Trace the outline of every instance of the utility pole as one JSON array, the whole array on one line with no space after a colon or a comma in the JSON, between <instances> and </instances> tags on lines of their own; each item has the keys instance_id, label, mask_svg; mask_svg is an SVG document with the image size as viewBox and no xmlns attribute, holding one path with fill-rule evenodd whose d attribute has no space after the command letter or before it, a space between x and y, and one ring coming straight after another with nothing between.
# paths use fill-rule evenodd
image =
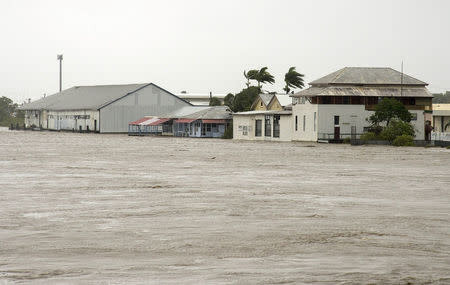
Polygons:
<instances>
[{"instance_id":1,"label":"utility pole","mask_svg":"<svg viewBox=\"0 0 450 285\"><path fill-rule=\"evenodd\" d=\"M57 60L59 60L60 64L59 64L60 69L59 76L59 92L63 91L62 90L62 65L63 55L61 54L59 55L57 55Z\"/></svg>"},{"instance_id":2,"label":"utility pole","mask_svg":"<svg viewBox=\"0 0 450 285\"><path fill-rule=\"evenodd\" d=\"M400 92L401 90L401 99L403 95L403 62L402 60L401 67L401 84L400 88L401 86Z\"/></svg>"}]
</instances>

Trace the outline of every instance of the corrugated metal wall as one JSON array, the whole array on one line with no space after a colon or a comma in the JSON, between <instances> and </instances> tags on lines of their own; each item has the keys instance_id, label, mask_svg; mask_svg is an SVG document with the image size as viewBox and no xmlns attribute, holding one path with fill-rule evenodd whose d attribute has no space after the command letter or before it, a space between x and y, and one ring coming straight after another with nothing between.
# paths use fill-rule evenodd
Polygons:
<instances>
[{"instance_id":1,"label":"corrugated metal wall","mask_svg":"<svg viewBox=\"0 0 450 285\"><path fill-rule=\"evenodd\" d=\"M124 133L128 131L128 123L148 115L159 116L176 110L184 106L190 106L188 103L153 85L150 85L119 100L101 109L100 110L100 132L105 133Z\"/></svg>"}]
</instances>

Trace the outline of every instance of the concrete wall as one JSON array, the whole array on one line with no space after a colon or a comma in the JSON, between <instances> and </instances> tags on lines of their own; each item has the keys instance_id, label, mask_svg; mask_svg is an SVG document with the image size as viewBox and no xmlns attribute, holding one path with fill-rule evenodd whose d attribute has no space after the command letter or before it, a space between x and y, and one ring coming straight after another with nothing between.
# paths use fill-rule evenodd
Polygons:
<instances>
[{"instance_id":1,"label":"concrete wall","mask_svg":"<svg viewBox=\"0 0 450 285\"><path fill-rule=\"evenodd\" d=\"M74 130L76 131L80 130L80 126L82 131L86 131L88 127L90 131L98 130L99 126L99 112L96 110L81 110L59 111L44 110L42 111L26 111L25 123L28 128L34 125L42 129L57 130L66 130L70 131Z\"/></svg>"},{"instance_id":2,"label":"concrete wall","mask_svg":"<svg viewBox=\"0 0 450 285\"><path fill-rule=\"evenodd\" d=\"M316 141L321 138L332 137L334 132L334 116L339 116L339 125L341 134L351 134L351 126L356 126L356 131L358 135L364 132L364 127L370 126L370 123L365 120L375 111L366 111L364 105L330 104L312 104L307 101L303 104L297 104L293 106L293 140L306 141ZM416 140L424 140L424 110L409 110L418 119L411 121L416 131ZM295 119L297 115L298 125L297 132L295 129ZM316 127L314 131L314 113L316 113ZM305 129L303 132L303 123L305 117Z\"/></svg>"},{"instance_id":3,"label":"concrete wall","mask_svg":"<svg viewBox=\"0 0 450 285\"><path fill-rule=\"evenodd\" d=\"M450 127L448 127L445 129L444 129L446 125L450 123L450 116L437 116L433 115L432 124L433 122L434 131L437 132L450 132ZM443 124L442 122L443 120Z\"/></svg>"},{"instance_id":4,"label":"concrete wall","mask_svg":"<svg viewBox=\"0 0 450 285\"><path fill-rule=\"evenodd\" d=\"M273 115L271 115L271 136L265 136L265 114L251 115L243 115L233 114L233 139L240 140L254 140L277 141L292 141L292 115L280 115L280 138L273 137ZM255 136L255 130L256 120L262 120L262 127L261 136Z\"/></svg>"},{"instance_id":5,"label":"concrete wall","mask_svg":"<svg viewBox=\"0 0 450 285\"><path fill-rule=\"evenodd\" d=\"M147 115L158 116L174 111L179 108L185 106L190 106L188 103L155 86L151 85L140 90L110 104L100 109L100 132L105 133L124 133L128 131L128 123L134 121Z\"/></svg>"}]
</instances>

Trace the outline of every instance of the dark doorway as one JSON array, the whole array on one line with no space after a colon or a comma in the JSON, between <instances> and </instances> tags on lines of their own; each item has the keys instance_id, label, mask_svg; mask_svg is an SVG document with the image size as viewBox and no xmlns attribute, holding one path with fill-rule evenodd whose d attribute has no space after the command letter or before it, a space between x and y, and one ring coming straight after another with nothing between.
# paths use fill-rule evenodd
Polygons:
<instances>
[{"instance_id":1,"label":"dark doorway","mask_svg":"<svg viewBox=\"0 0 450 285\"><path fill-rule=\"evenodd\" d=\"M97 129L97 120L94 120L94 130L96 133Z\"/></svg>"},{"instance_id":2,"label":"dark doorway","mask_svg":"<svg viewBox=\"0 0 450 285\"><path fill-rule=\"evenodd\" d=\"M334 138L335 140L339 140L340 138L340 128L339 126L335 126L334 129Z\"/></svg>"}]
</instances>

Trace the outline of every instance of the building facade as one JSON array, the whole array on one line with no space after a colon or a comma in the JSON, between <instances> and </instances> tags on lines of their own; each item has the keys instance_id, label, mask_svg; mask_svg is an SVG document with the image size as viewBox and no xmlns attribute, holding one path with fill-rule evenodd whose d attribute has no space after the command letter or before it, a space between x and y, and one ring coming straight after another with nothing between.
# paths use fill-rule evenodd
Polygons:
<instances>
[{"instance_id":1,"label":"building facade","mask_svg":"<svg viewBox=\"0 0 450 285\"><path fill-rule=\"evenodd\" d=\"M292 141L292 112L288 111L279 111L273 110L271 111L254 111L234 113L233 116L233 139L240 140L253 140L276 141Z\"/></svg>"}]
</instances>

